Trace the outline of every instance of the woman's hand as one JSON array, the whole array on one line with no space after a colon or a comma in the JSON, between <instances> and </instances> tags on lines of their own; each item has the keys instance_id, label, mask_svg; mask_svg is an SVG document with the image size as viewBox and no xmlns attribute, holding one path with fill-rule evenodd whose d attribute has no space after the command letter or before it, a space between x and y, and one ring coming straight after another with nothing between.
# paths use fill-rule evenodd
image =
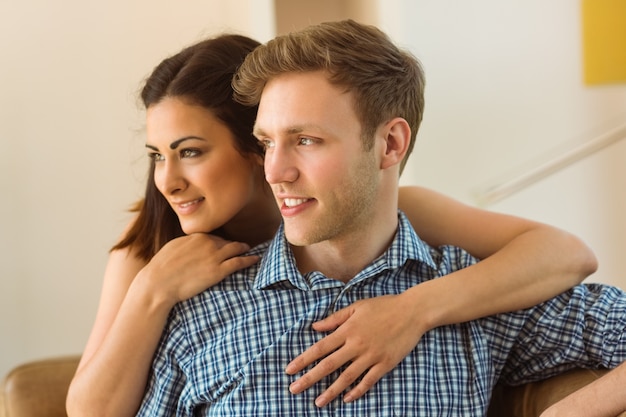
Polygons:
<instances>
[{"instance_id":1,"label":"woman's hand","mask_svg":"<svg viewBox=\"0 0 626 417\"><path fill-rule=\"evenodd\" d=\"M315 400L316 405L321 408L338 396L362 375L360 382L343 397L346 402L354 401L365 393L385 374L395 367L417 344L427 328L417 323L418 314L414 313L415 302L402 295L387 295L359 301L312 325L314 329L322 332L335 331L313 345L291 362L286 369L287 374L296 374L312 363L324 357L317 365L291 384L290 391L294 394L300 393L344 365L350 363L333 384Z\"/></svg>"},{"instance_id":2,"label":"woman's hand","mask_svg":"<svg viewBox=\"0 0 626 417\"><path fill-rule=\"evenodd\" d=\"M147 284L158 300L164 302L170 306L194 296L224 279L228 275L238 270L252 265L259 260L259 256L240 256L251 248L245 243L228 241L212 235L198 233L173 239L164 246L138 274L135 283Z\"/></svg>"}]
</instances>

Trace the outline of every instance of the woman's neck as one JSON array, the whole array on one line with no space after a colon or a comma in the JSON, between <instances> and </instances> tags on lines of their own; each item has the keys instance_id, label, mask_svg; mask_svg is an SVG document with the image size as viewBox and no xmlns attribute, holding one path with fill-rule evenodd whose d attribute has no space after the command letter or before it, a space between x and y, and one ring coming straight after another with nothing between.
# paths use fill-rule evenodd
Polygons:
<instances>
[{"instance_id":1,"label":"woman's neck","mask_svg":"<svg viewBox=\"0 0 626 417\"><path fill-rule=\"evenodd\" d=\"M247 243L252 247L264 242L273 238L281 222L281 216L271 191L268 187L260 190L256 199L250 204L235 216L232 220L217 231L215 233L228 240L239 241Z\"/></svg>"}]
</instances>

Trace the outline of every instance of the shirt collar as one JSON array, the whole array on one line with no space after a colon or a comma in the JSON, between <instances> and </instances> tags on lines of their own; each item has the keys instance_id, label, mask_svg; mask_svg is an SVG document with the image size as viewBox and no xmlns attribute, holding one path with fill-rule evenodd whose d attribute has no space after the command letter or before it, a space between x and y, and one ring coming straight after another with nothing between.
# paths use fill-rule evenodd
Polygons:
<instances>
[{"instance_id":1,"label":"shirt collar","mask_svg":"<svg viewBox=\"0 0 626 417\"><path fill-rule=\"evenodd\" d=\"M295 259L291 248L286 239L284 232L284 225L281 223L278 230L269 245L261 260L258 272L255 280L254 289L289 288L289 283L294 287L305 291L309 289L305 279L300 273L296 266Z\"/></svg>"},{"instance_id":2,"label":"shirt collar","mask_svg":"<svg viewBox=\"0 0 626 417\"><path fill-rule=\"evenodd\" d=\"M307 280L297 269L294 256L290 246L287 241L284 232L284 225L281 224L274 238L271 242L261 261L254 285L254 289L289 288L296 288L305 291L312 289ZM398 211L398 227L395 237L388 249L380 257L375 260L351 281L359 281L365 277L385 269L399 269L408 261L423 263L434 269L437 267L430 254L430 247L418 237L410 223L402 211Z\"/></svg>"}]
</instances>

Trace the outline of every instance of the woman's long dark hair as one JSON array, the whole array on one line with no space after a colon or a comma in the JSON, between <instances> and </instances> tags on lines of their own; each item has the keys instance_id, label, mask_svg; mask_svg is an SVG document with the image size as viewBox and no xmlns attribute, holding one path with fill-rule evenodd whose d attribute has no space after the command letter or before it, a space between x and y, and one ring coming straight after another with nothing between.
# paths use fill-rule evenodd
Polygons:
<instances>
[{"instance_id":1,"label":"woman's long dark hair","mask_svg":"<svg viewBox=\"0 0 626 417\"><path fill-rule=\"evenodd\" d=\"M153 71L146 81L140 96L146 109L167 97L178 97L196 105L200 105L209 110L229 128L235 137L235 143L242 155L253 153L262 155L262 151L252 133L258 107L245 106L233 100L232 78L247 54L260 44L256 41L242 35L228 34L199 42L162 61ZM151 161L144 199L137 203L133 210L139 213L126 234L111 250L131 247L136 256L148 261L169 241L184 234L177 216L161 193L157 189L154 180L154 162Z\"/></svg>"}]
</instances>

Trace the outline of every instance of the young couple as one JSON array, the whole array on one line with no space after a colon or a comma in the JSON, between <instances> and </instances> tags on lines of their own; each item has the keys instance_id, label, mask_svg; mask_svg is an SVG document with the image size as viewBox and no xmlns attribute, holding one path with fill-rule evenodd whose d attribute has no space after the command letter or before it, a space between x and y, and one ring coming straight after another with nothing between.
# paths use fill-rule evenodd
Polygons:
<instances>
[{"instance_id":1,"label":"young couple","mask_svg":"<svg viewBox=\"0 0 626 417\"><path fill-rule=\"evenodd\" d=\"M152 161L146 193L137 216L109 256L98 315L67 399L69 415L144 415L317 415L327 408L358 415L413 414L485 415L492 386L498 378L518 383L576 366L615 366L624 359L624 294L613 288L583 285L536 307L531 307L575 285L596 269L595 258L582 242L564 231L530 221L474 209L422 188L398 188L398 178L414 143L423 112L423 73L416 59L395 47L378 29L347 21L318 25L262 45L239 35L226 35L198 43L163 61L147 80L141 95L146 108L147 148ZM589 316L596 326L579 326Z\"/></svg>"}]
</instances>

